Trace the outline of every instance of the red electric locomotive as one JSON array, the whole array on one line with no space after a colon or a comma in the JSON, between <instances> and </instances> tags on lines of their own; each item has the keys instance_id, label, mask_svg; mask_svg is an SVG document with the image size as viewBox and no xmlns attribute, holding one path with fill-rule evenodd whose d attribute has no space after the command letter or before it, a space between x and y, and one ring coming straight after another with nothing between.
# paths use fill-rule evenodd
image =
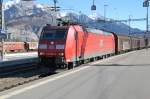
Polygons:
<instances>
[{"instance_id":1,"label":"red electric locomotive","mask_svg":"<svg viewBox=\"0 0 150 99\"><path fill-rule=\"evenodd\" d=\"M40 59L40 62L46 66L52 67L57 65L61 65L68 66L68 68L72 68L73 67L75 63L80 63L85 61L83 60L91 59L95 59L93 58L97 57L113 53L115 53L115 37L113 34L113 33L106 32L99 30L95 29L85 28L84 27L79 25L59 26L54 26L48 25L44 27L43 28L39 42L38 54Z\"/></svg>"}]
</instances>

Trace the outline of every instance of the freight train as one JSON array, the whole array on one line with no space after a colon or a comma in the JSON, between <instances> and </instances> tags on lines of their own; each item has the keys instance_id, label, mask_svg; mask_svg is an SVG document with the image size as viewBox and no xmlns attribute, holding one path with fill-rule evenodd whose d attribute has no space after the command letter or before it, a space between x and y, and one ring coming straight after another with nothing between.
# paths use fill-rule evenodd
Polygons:
<instances>
[{"instance_id":1,"label":"freight train","mask_svg":"<svg viewBox=\"0 0 150 99\"><path fill-rule=\"evenodd\" d=\"M63 66L68 68L69 69L73 68L75 65L84 63L87 60L93 61L94 59L98 59L120 53L129 51L134 50L145 48L145 39L141 37L134 37L125 35L121 35L113 32L110 32L102 30L89 28L86 28L83 26L75 24L76 25L60 26L54 26L48 25L44 27L43 28L40 38L39 42L38 51L38 55L40 59L40 63L51 68L59 65L63 65Z\"/></svg>"},{"instance_id":2,"label":"freight train","mask_svg":"<svg viewBox=\"0 0 150 99\"><path fill-rule=\"evenodd\" d=\"M10 53L13 52L22 52L33 51L37 51L38 47L38 42L3 42L3 46L4 52ZM2 43L0 43L0 46L2 47ZM0 48L1 50L2 48Z\"/></svg>"}]
</instances>

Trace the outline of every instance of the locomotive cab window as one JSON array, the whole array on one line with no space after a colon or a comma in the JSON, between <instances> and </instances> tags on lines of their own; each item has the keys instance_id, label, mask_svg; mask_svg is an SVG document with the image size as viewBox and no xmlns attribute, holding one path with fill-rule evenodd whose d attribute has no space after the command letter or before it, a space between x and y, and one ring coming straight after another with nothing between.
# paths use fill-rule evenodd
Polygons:
<instances>
[{"instance_id":1,"label":"locomotive cab window","mask_svg":"<svg viewBox=\"0 0 150 99\"><path fill-rule=\"evenodd\" d=\"M67 31L67 29L62 29L60 30L47 30L43 31L41 39L42 37L42 39L51 40L56 40L54 39L59 40L60 39L61 40L65 39Z\"/></svg>"}]
</instances>

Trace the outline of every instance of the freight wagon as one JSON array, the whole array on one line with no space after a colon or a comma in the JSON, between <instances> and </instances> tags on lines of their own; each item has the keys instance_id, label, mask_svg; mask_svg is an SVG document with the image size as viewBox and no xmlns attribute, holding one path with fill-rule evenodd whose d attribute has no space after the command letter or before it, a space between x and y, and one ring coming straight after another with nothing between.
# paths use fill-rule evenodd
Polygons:
<instances>
[{"instance_id":1,"label":"freight wagon","mask_svg":"<svg viewBox=\"0 0 150 99\"><path fill-rule=\"evenodd\" d=\"M5 52L21 52L35 50L36 51L38 47L38 42L3 42L3 48ZM0 45L1 46L2 46L2 42Z\"/></svg>"}]
</instances>

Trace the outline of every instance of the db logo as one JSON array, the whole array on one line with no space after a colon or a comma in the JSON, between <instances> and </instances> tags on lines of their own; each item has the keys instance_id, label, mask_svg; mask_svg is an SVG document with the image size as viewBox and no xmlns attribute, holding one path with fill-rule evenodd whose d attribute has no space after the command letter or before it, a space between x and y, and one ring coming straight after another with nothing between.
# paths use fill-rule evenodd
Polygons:
<instances>
[{"instance_id":1,"label":"db logo","mask_svg":"<svg viewBox=\"0 0 150 99\"><path fill-rule=\"evenodd\" d=\"M102 40L100 40L100 47L103 47L104 45L104 41Z\"/></svg>"}]
</instances>

